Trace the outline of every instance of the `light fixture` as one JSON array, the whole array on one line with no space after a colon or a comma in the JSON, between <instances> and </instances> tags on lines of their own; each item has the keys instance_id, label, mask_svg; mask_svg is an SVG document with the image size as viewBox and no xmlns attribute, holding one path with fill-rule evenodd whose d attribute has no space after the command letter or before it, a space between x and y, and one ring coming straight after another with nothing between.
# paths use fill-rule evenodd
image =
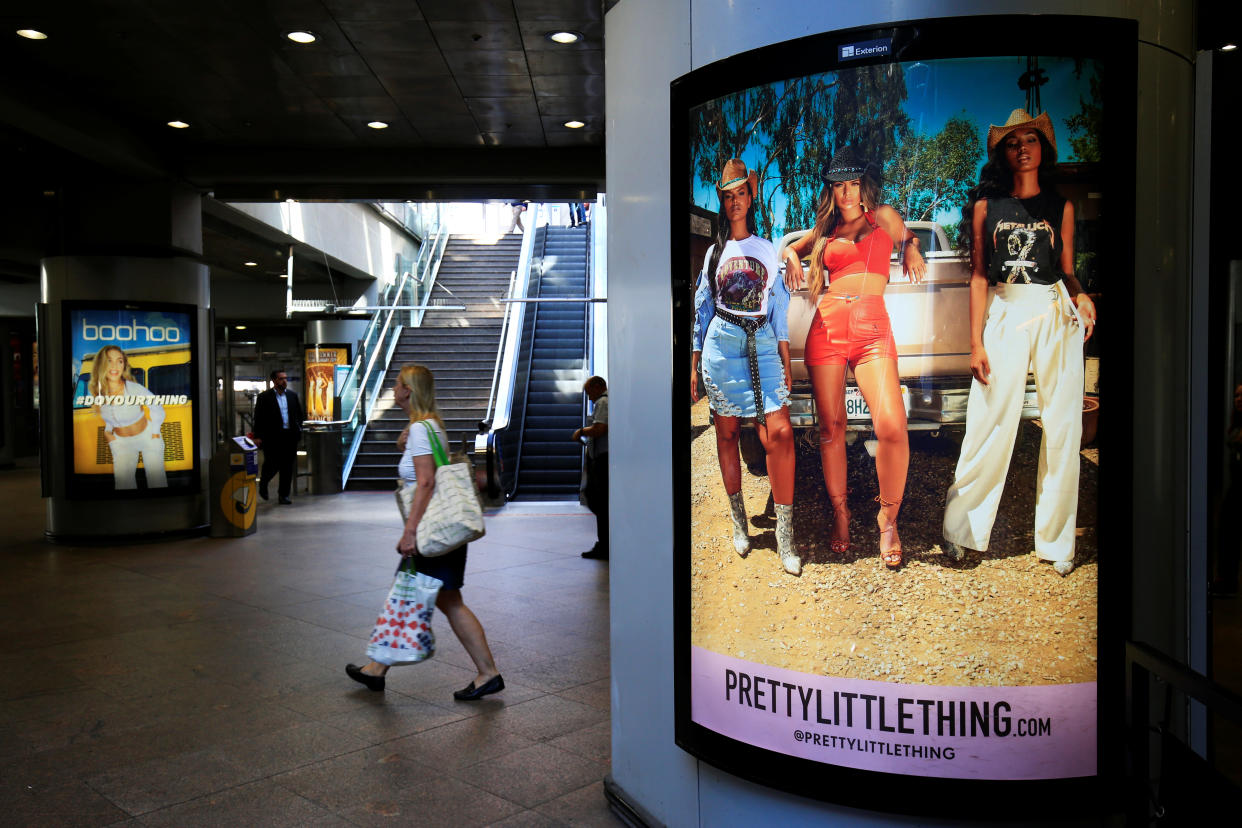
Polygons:
<instances>
[{"instance_id":1,"label":"light fixture","mask_svg":"<svg viewBox=\"0 0 1242 828\"><path fill-rule=\"evenodd\" d=\"M189 127L190 125L184 121L178 120L168 121L167 124L168 126L176 129L184 129Z\"/></svg>"},{"instance_id":2,"label":"light fixture","mask_svg":"<svg viewBox=\"0 0 1242 828\"><path fill-rule=\"evenodd\" d=\"M291 41L301 44L308 44L316 42L318 38L314 33L307 31L289 31L285 36Z\"/></svg>"},{"instance_id":3,"label":"light fixture","mask_svg":"<svg viewBox=\"0 0 1242 828\"><path fill-rule=\"evenodd\" d=\"M553 42L564 45L572 44L578 42L584 38L581 33L573 31L553 31L545 34L545 38Z\"/></svg>"},{"instance_id":4,"label":"light fixture","mask_svg":"<svg viewBox=\"0 0 1242 828\"><path fill-rule=\"evenodd\" d=\"M584 127L585 123L579 120L571 120L565 122L564 126L571 129L580 129Z\"/></svg>"},{"instance_id":5,"label":"light fixture","mask_svg":"<svg viewBox=\"0 0 1242 828\"><path fill-rule=\"evenodd\" d=\"M374 121L368 122L367 126L371 128L376 130L380 130L388 128L389 124L382 121L376 120Z\"/></svg>"},{"instance_id":6,"label":"light fixture","mask_svg":"<svg viewBox=\"0 0 1242 828\"><path fill-rule=\"evenodd\" d=\"M1237 49L1237 44L1233 43L1229 43L1222 46L1220 51L1232 51Z\"/></svg>"},{"instance_id":7,"label":"light fixture","mask_svg":"<svg viewBox=\"0 0 1242 828\"><path fill-rule=\"evenodd\" d=\"M244 266L249 267L253 267L257 266L258 263L254 261L246 261L245 263L244 261Z\"/></svg>"},{"instance_id":8,"label":"light fixture","mask_svg":"<svg viewBox=\"0 0 1242 828\"><path fill-rule=\"evenodd\" d=\"M234 330L246 330L247 326L245 325L236 325Z\"/></svg>"},{"instance_id":9,"label":"light fixture","mask_svg":"<svg viewBox=\"0 0 1242 828\"><path fill-rule=\"evenodd\" d=\"M24 38L32 40L45 40L48 36L43 32L33 29L21 29L16 31L16 34Z\"/></svg>"}]
</instances>

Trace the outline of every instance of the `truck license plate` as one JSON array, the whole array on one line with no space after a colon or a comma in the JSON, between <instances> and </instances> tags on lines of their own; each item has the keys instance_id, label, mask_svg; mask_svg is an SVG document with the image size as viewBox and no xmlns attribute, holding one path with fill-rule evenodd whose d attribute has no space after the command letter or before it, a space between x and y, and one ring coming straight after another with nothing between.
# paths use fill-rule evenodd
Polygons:
<instances>
[{"instance_id":1,"label":"truck license plate","mask_svg":"<svg viewBox=\"0 0 1242 828\"><path fill-rule=\"evenodd\" d=\"M860 420L870 421L872 417L871 413L860 390L855 386L847 384L845 404L847 419L851 421ZM905 410L908 416L910 406L910 396L908 387L902 384L901 392Z\"/></svg>"}]
</instances>

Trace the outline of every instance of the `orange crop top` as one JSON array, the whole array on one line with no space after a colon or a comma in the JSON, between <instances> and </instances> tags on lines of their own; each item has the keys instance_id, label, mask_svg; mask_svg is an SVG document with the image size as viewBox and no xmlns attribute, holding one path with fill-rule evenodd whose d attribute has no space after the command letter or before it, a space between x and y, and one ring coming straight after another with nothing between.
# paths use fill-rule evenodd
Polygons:
<instances>
[{"instance_id":1,"label":"orange crop top","mask_svg":"<svg viewBox=\"0 0 1242 828\"><path fill-rule=\"evenodd\" d=\"M823 256L823 264L828 274L829 282L838 277L862 273L873 273L888 276L890 258L893 248L893 241L890 235L867 216L868 221L874 228L864 239L856 243L849 240L833 237L825 248Z\"/></svg>"}]
</instances>

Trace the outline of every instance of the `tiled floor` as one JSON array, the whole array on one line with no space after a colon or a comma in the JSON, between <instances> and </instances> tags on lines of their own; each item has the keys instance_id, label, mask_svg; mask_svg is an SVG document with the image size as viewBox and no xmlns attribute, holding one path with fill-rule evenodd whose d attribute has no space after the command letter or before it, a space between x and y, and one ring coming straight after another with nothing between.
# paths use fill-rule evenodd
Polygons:
<instances>
[{"instance_id":1,"label":"tiled floor","mask_svg":"<svg viewBox=\"0 0 1242 828\"><path fill-rule=\"evenodd\" d=\"M0 470L0 498L6 517L0 543L0 825L419 825L616 825L601 788L610 763L607 564L579 558L594 540L594 518L569 506L510 508L489 519L489 535L471 546L463 596L484 624L508 689L476 703L455 702L450 692L470 682L474 668L442 618L437 625L438 651L433 661L390 671L386 693L371 693L344 677L343 665L358 660L395 566L396 508L387 492L298 498L292 507L260 506L258 534L245 539L198 539L125 547L70 547L45 544L37 469Z\"/></svg>"}]
</instances>

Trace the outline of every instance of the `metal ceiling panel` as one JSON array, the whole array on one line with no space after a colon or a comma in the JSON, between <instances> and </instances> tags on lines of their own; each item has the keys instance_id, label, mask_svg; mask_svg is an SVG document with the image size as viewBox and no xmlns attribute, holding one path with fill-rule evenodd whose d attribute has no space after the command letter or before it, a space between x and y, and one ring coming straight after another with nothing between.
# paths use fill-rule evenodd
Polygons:
<instances>
[{"instance_id":1,"label":"metal ceiling panel","mask_svg":"<svg viewBox=\"0 0 1242 828\"><path fill-rule=\"evenodd\" d=\"M515 19L487 21L474 20L432 20L429 25L441 50L446 51L473 49L480 51L497 50L521 50L523 46L521 35Z\"/></svg>"},{"instance_id":2,"label":"metal ceiling panel","mask_svg":"<svg viewBox=\"0 0 1242 828\"><path fill-rule=\"evenodd\" d=\"M470 75L506 75L529 76L530 72L527 66L527 54L520 50L473 50L445 51L442 55L455 76Z\"/></svg>"}]
</instances>

